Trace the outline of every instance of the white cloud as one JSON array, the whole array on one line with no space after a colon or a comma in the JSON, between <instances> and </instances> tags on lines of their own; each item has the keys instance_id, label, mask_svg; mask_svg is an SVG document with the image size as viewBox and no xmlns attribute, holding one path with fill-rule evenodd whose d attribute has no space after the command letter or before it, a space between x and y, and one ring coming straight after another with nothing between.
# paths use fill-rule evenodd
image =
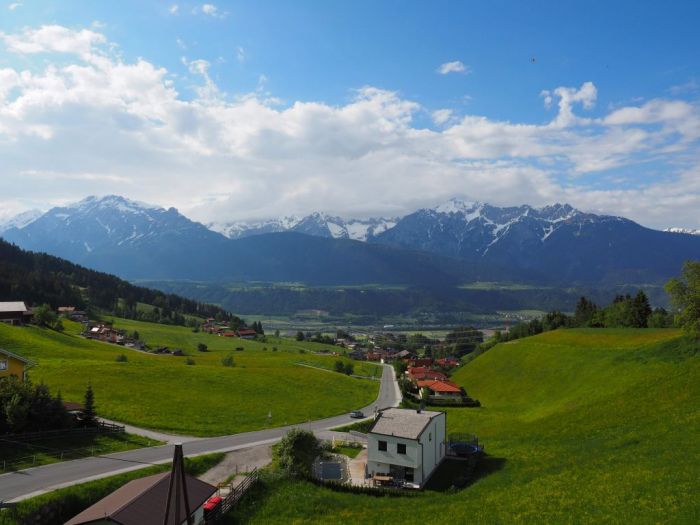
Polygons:
<instances>
[{"instance_id":1,"label":"white cloud","mask_svg":"<svg viewBox=\"0 0 700 525\"><path fill-rule=\"evenodd\" d=\"M23 6L23 4L19 2L13 2L15 3L11 3L6 7L11 11L13 11Z\"/></svg>"},{"instance_id":2,"label":"white cloud","mask_svg":"<svg viewBox=\"0 0 700 525\"><path fill-rule=\"evenodd\" d=\"M193 9L193 14L203 14L215 18L223 19L228 16L228 12L220 10L215 4L205 3L200 6Z\"/></svg>"},{"instance_id":3,"label":"white cloud","mask_svg":"<svg viewBox=\"0 0 700 525\"><path fill-rule=\"evenodd\" d=\"M255 92L240 96L222 92L213 80L209 61L183 59L196 96L186 99L173 86L171 73L143 59L126 63L114 54L102 33L47 26L1 36L0 46L17 53L47 53L46 62L35 71L0 66L0 196L7 201L39 207L73 200L88 194L116 193L166 206L175 206L201 220L265 217L318 210L350 215L399 214L466 192L495 204L544 204L561 200L589 210L626 215L652 226L700 226L697 211L700 207L700 106L673 99L654 99L584 119L577 112L593 109L598 94L594 83L550 89L545 96L557 110L549 122L539 125L495 120L476 115L457 116L451 108L441 108L429 114L440 129L429 129L418 124L426 109L394 92L368 86L358 89L347 103L338 106L316 101L294 101L283 106L266 91L264 78ZM623 170L627 181L620 185L605 170ZM70 54L54 63L50 53Z\"/></svg>"},{"instance_id":4,"label":"white cloud","mask_svg":"<svg viewBox=\"0 0 700 525\"><path fill-rule=\"evenodd\" d=\"M94 53L95 46L106 43L106 38L100 33L90 30L84 29L77 31L58 25L44 25L37 29L26 28L21 34L7 34L0 32L0 37L4 42L8 50L13 53L24 54L49 53L62 53L75 54L85 58Z\"/></svg>"},{"instance_id":5,"label":"white cloud","mask_svg":"<svg viewBox=\"0 0 700 525\"><path fill-rule=\"evenodd\" d=\"M179 6L177 4L173 4L168 8L168 12L172 15L174 15L178 14L179 10Z\"/></svg>"},{"instance_id":6,"label":"white cloud","mask_svg":"<svg viewBox=\"0 0 700 525\"><path fill-rule=\"evenodd\" d=\"M454 61L441 64L436 71L440 74L445 75L451 73L456 73L469 74L471 71L469 67L464 64L460 61Z\"/></svg>"},{"instance_id":7,"label":"white cloud","mask_svg":"<svg viewBox=\"0 0 700 525\"><path fill-rule=\"evenodd\" d=\"M431 115L434 122L438 125L442 125L452 119L453 115L453 111L450 109L438 109L440 110L433 111Z\"/></svg>"},{"instance_id":8,"label":"white cloud","mask_svg":"<svg viewBox=\"0 0 700 525\"><path fill-rule=\"evenodd\" d=\"M240 46L239 45L236 49L236 58L239 63L244 63L246 59L246 54L244 48Z\"/></svg>"}]
</instances>

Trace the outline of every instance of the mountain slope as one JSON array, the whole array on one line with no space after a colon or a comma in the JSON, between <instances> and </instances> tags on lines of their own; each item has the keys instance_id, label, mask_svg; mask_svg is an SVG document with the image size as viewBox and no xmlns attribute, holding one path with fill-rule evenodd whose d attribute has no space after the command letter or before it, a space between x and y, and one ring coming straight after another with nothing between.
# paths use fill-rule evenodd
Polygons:
<instances>
[{"instance_id":1,"label":"mountain slope","mask_svg":"<svg viewBox=\"0 0 700 525\"><path fill-rule=\"evenodd\" d=\"M289 231L330 238L349 239L364 241L394 226L397 219L372 218L368 219L347 219L322 213L314 213L301 218L293 216L262 221L221 223L211 223L207 226L213 231L219 232L231 239L236 239L269 233L277 233Z\"/></svg>"},{"instance_id":2,"label":"mountain slope","mask_svg":"<svg viewBox=\"0 0 700 525\"><path fill-rule=\"evenodd\" d=\"M454 200L437 208L420 210L401 219L395 227L373 238L372 242L425 251L490 264L507 264L514 271L520 271L537 280L562 283L604 283L615 284L628 283L661 282L674 275L686 259L700 259L700 238L684 235L677 235L648 229L624 218L584 213L567 205L558 204L541 208L526 206L501 208L479 203L470 203Z\"/></svg>"},{"instance_id":3,"label":"mountain slope","mask_svg":"<svg viewBox=\"0 0 700 525\"><path fill-rule=\"evenodd\" d=\"M123 278L132 279L147 277L189 278L201 268L206 268L210 254L214 253L228 242L226 238L183 216L173 208L167 210L139 203L117 196L108 196L103 198L89 197L71 206L54 208L23 228L14 228L4 232L3 237L25 249L46 252L98 270L116 274Z\"/></svg>"},{"instance_id":4,"label":"mountain slope","mask_svg":"<svg viewBox=\"0 0 700 525\"><path fill-rule=\"evenodd\" d=\"M352 284L379 283L445 286L457 284L466 276L479 277L481 269L457 261L431 254L349 240L307 235L295 232L273 233L232 240L184 217L173 208L167 210L138 203L116 196L100 198L90 197L72 206L53 209L22 229L14 228L4 233L5 239L29 250L44 251L92 268L136 280L160 280L167 279L213 281L247 280L304 282L318 284ZM494 277L498 272L488 268L483 278Z\"/></svg>"},{"instance_id":5,"label":"mountain slope","mask_svg":"<svg viewBox=\"0 0 700 525\"><path fill-rule=\"evenodd\" d=\"M230 314L219 307L202 303L175 295L133 285L112 275L90 270L57 257L40 253L27 252L0 239L0 301L22 300L31 305L47 303L54 307L69 305L82 309L95 307L111 312L121 300L127 306L143 303L160 307L165 312L173 312L183 315L188 314L206 317L218 315L225 319L231 318Z\"/></svg>"}]
</instances>

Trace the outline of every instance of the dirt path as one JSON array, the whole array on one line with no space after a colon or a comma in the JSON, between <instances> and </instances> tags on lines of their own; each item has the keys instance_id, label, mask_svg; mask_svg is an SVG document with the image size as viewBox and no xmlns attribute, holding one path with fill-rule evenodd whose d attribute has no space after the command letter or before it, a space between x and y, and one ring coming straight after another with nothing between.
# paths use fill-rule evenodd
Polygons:
<instances>
[{"instance_id":1,"label":"dirt path","mask_svg":"<svg viewBox=\"0 0 700 525\"><path fill-rule=\"evenodd\" d=\"M261 445L228 453L220 463L202 475L199 479L208 483L215 485L223 482L231 476L239 472L249 472L256 468L261 468L269 464L272 460L272 450L270 445Z\"/></svg>"}]
</instances>

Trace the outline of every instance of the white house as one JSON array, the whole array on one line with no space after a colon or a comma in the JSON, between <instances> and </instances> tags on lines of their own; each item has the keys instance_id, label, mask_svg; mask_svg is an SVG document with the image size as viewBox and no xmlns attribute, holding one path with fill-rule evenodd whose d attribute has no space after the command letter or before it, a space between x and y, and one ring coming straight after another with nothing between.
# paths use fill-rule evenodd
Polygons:
<instances>
[{"instance_id":1,"label":"white house","mask_svg":"<svg viewBox=\"0 0 700 525\"><path fill-rule=\"evenodd\" d=\"M372 478L387 476L420 486L424 485L445 456L446 416L444 412L390 408L380 412L368 434L368 451L367 472Z\"/></svg>"}]
</instances>

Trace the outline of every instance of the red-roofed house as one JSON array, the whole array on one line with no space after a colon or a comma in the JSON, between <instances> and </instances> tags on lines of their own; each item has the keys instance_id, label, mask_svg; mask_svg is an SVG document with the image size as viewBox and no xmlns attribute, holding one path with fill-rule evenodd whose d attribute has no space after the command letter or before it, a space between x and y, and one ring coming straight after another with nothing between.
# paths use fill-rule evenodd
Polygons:
<instances>
[{"instance_id":1,"label":"red-roofed house","mask_svg":"<svg viewBox=\"0 0 700 525\"><path fill-rule=\"evenodd\" d=\"M424 388L428 390L430 399L460 399L465 396L465 393L460 386L448 380L439 380L435 381L431 380L427 380L423 381L418 381L417 385L420 390L422 398Z\"/></svg>"},{"instance_id":2,"label":"red-roofed house","mask_svg":"<svg viewBox=\"0 0 700 525\"><path fill-rule=\"evenodd\" d=\"M249 329L243 329L238 331L238 336L243 339L253 339L257 336L257 332L255 330Z\"/></svg>"},{"instance_id":3,"label":"red-roofed house","mask_svg":"<svg viewBox=\"0 0 700 525\"><path fill-rule=\"evenodd\" d=\"M408 379L414 382L424 380L447 380L448 376L441 372L425 367L409 367L406 373Z\"/></svg>"}]
</instances>

